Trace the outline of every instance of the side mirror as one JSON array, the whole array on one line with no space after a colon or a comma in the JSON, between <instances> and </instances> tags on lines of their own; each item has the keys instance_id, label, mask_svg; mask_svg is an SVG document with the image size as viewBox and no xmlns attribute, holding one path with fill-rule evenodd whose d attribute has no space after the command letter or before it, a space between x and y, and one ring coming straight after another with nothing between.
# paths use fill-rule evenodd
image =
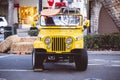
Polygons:
<instances>
[{"instance_id":1,"label":"side mirror","mask_svg":"<svg viewBox=\"0 0 120 80\"><path fill-rule=\"evenodd\" d=\"M84 29L88 28L90 25L90 20L86 20L84 25Z\"/></svg>"}]
</instances>

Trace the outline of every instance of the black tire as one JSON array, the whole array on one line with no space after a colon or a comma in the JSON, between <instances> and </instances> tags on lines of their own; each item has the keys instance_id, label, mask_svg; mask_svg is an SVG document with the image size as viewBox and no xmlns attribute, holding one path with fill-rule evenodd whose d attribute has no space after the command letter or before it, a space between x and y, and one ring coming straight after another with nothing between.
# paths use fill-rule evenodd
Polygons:
<instances>
[{"instance_id":1,"label":"black tire","mask_svg":"<svg viewBox=\"0 0 120 80\"><path fill-rule=\"evenodd\" d=\"M88 63L88 55L86 49L82 49L82 51L81 49L79 55L76 55L74 56L76 69L79 71L85 71L87 69Z\"/></svg>"},{"instance_id":2,"label":"black tire","mask_svg":"<svg viewBox=\"0 0 120 80\"><path fill-rule=\"evenodd\" d=\"M33 48L32 55L32 65L34 68L35 64L35 50Z\"/></svg>"},{"instance_id":3,"label":"black tire","mask_svg":"<svg viewBox=\"0 0 120 80\"><path fill-rule=\"evenodd\" d=\"M38 71L43 71L44 68L43 63L44 58L43 58L41 54L36 54L35 48L34 50L33 48L32 55L32 61L33 69L35 72Z\"/></svg>"}]
</instances>

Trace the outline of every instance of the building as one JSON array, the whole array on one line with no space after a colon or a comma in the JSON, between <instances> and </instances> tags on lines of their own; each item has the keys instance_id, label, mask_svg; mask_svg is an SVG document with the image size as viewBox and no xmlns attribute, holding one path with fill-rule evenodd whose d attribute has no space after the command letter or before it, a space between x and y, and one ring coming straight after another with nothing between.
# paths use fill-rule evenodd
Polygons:
<instances>
[{"instance_id":1,"label":"building","mask_svg":"<svg viewBox=\"0 0 120 80\"><path fill-rule=\"evenodd\" d=\"M27 24L31 24L33 20L35 20L36 17L35 17L38 13L39 15L40 8L42 9L50 6L48 5L47 1L48 0L0 0L0 9L3 11L1 12L0 13L1 16L5 16L8 21L9 25L12 25L16 23ZM86 5L85 0L55 0L54 1L53 9L54 8L56 7L54 6L56 2L60 2L61 1L66 2L67 6L69 1L70 2L71 1L72 4L71 5L72 9L73 7L78 8L80 8L81 13L84 14L85 18L87 16L86 13L86 7L84 5L85 3ZM41 6L42 4L42 8L38 6ZM79 6L74 6L77 5ZM3 7L4 5L4 9Z\"/></svg>"},{"instance_id":2,"label":"building","mask_svg":"<svg viewBox=\"0 0 120 80\"><path fill-rule=\"evenodd\" d=\"M96 34L112 33L119 33L120 31L120 0L90 0L89 3L89 18L91 21L91 26L89 32L89 33Z\"/></svg>"}]
</instances>

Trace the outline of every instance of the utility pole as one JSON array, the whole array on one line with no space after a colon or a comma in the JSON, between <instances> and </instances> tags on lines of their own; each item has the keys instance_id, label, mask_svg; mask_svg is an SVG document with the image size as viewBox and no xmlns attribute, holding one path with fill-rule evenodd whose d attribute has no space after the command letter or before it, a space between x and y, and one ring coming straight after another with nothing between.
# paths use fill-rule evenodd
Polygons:
<instances>
[{"instance_id":1,"label":"utility pole","mask_svg":"<svg viewBox=\"0 0 120 80\"><path fill-rule=\"evenodd\" d=\"M39 0L39 14L42 10L42 0Z\"/></svg>"},{"instance_id":2,"label":"utility pole","mask_svg":"<svg viewBox=\"0 0 120 80\"><path fill-rule=\"evenodd\" d=\"M89 0L87 0L87 19L89 19L90 21L91 17L91 1ZM88 33L91 33L91 25L88 30Z\"/></svg>"},{"instance_id":3,"label":"utility pole","mask_svg":"<svg viewBox=\"0 0 120 80\"><path fill-rule=\"evenodd\" d=\"M14 0L8 0L8 25L11 26L13 25L14 21Z\"/></svg>"}]
</instances>

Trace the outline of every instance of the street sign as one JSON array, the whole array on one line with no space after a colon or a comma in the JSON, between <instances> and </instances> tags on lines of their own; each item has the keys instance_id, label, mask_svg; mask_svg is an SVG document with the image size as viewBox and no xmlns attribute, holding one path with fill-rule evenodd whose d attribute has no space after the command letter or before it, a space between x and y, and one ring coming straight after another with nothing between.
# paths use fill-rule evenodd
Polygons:
<instances>
[{"instance_id":1,"label":"street sign","mask_svg":"<svg viewBox=\"0 0 120 80\"><path fill-rule=\"evenodd\" d=\"M54 1L55 0L47 0L50 7L51 6L52 8Z\"/></svg>"}]
</instances>

